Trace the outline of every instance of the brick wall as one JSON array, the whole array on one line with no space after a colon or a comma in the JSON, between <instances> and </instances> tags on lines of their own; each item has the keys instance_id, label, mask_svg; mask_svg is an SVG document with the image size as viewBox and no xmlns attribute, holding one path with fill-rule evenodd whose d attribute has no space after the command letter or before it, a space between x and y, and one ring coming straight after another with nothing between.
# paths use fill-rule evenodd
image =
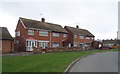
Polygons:
<instances>
[{"instance_id":1,"label":"brick wall","mask_svg":"<svg viewBox=\"0 0 120 74\"><path fill-rule=\"evenodd\" d=\"M9 53L14 52L14 41L8 40L2 40L2 53Z\"/></svg>"},{"instance_id":2,"label":"brick wall","mask_svg":"<svg viewBox=\"0 0 120 74\"><path fill-rule=\"evenodd\" d=\"M48 46L48 47L52 47L52 44L55 43L59 43L60 46L58 47L62 47L63 45L62 41L63 42L66 41L67 37L63 37L63 35L66 33L59 33L60 35L60 37L53 37L52 34L56 32L54 32L48 31L48 36L39 36L39 30L35 30L34 28L34 35L28 35L28 28L27 30L19 19L15 32L16 30L16 32L20 31L20 36L16 36L15 40L20 42L18 43L20 44L15 44L15 50L19 51L22 50L20 51L25 51L26 49L26 39L28 39L30 37L34 38L36 40L42 40L49 41Z\"/></svg>"}]
</instances>

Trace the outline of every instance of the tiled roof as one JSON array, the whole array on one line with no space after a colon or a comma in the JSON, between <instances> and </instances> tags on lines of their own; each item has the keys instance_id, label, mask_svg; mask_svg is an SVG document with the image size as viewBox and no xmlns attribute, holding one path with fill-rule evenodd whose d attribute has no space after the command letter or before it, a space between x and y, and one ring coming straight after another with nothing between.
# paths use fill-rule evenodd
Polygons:
<instances>
[{"instance_id":1,"label":"tiled roof","mask_svg":"<svg viewBox=\"0 0 120 74\"><path fill-rule=\"evenodd\" d=\"M73 34L79 35L90 36L95 36L87 30L83 29L77 28L66 26L65 27L70 30Z\"/></svg>"},{"instance_id":2,"label":"tiled roof","mask_svg":"<svg viewBox=\"0 0 120 74\"><path fill-rule=\"evenodd\" d=\"M120 40L103 40L102 43L109 44L111 44L120 43Z\"/></svg>"},{"instance_id":3,"label":"tiled roof","mask_svg":"<svg viewBox=\"0 0 120 74\"><path fill-rule=\"evenodd\" d=\"M31 28L40 29L54 31L55 32L68 33L64 28L61 27L63 26L56 24L45 22L43 22L35 20L23 18L20 17L20 18L24 24L26 28Z\"/></svg>"},{"instance_id":4,"label":"tiled roof","mask_svg":"<svg viewBox=\"0 0 120 74\"><path fill-rule=\"evenodd\" d=\"M0 39L5 40L13 40L13 38L10 34L7 28L5 27L0 27Z\"/></svg>"}]
</instances>

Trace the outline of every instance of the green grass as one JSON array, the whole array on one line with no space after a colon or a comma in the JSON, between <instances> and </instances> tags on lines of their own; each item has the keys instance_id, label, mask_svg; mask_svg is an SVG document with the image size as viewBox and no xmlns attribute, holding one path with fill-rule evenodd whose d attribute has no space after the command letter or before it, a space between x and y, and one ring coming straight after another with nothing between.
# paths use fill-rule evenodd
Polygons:
<instances>
[{"instance_id":1,"label":"green grass","mask_svg":"<svg viewBox=\"0 0 120 74\"><path fill-rule=\"evenodd\" d=\"M70 63L76 59L81 57L82 56L87 55L98 52L111 51L116 51L120 50L120 49L116 49L116 50L92 50L88 52L88 51L72 52L64 52L60 53L46 54L33 55L27 56L19 56L7 57L3 57L2 62L3 66L2 67L2 71L5 72L64 72L64 71Z\"/></svg>"}]
</instances>

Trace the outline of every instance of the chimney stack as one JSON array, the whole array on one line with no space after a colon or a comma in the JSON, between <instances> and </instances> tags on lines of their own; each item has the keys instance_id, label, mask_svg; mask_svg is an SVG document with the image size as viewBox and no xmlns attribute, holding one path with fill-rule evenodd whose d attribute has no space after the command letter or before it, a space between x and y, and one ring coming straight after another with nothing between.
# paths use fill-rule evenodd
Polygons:
<instances>
[{"instance_id":1,"label":"chimney stack","mask_svg":"<svg viewBox=\"0 0 120 74\"><path fill-rule=\"evenodd\" d=\"M45 22L45 18L41 18L41 21L44 22Z\"/></svg>"},{"instance_id":2,"label":"chimney stack","mask_svg":"<svg viewBox=\"0 0 120 74\"><path fill-rule=\"evenodd\" d=\"M77 26L76 24L76 28L79 28L78 24Z\"/></svg>"}]
</instances>

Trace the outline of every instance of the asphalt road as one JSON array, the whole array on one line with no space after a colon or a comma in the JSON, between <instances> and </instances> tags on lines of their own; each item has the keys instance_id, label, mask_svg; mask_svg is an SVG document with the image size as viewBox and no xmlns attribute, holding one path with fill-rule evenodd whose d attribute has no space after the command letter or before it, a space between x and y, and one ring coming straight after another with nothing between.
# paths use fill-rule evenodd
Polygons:
<instances>
[{"instance_id":1,"label":"asphalt road","mask_svg":"<svg viewBox=\"0 0 120 74\"><path fill-rule=\"evenodd\" d=\"M77 62L70 68L69 72L118 72L118 52L104 52L102 53L98 53L85 57L81 59Z\"/></svg>"}]
</instances>

